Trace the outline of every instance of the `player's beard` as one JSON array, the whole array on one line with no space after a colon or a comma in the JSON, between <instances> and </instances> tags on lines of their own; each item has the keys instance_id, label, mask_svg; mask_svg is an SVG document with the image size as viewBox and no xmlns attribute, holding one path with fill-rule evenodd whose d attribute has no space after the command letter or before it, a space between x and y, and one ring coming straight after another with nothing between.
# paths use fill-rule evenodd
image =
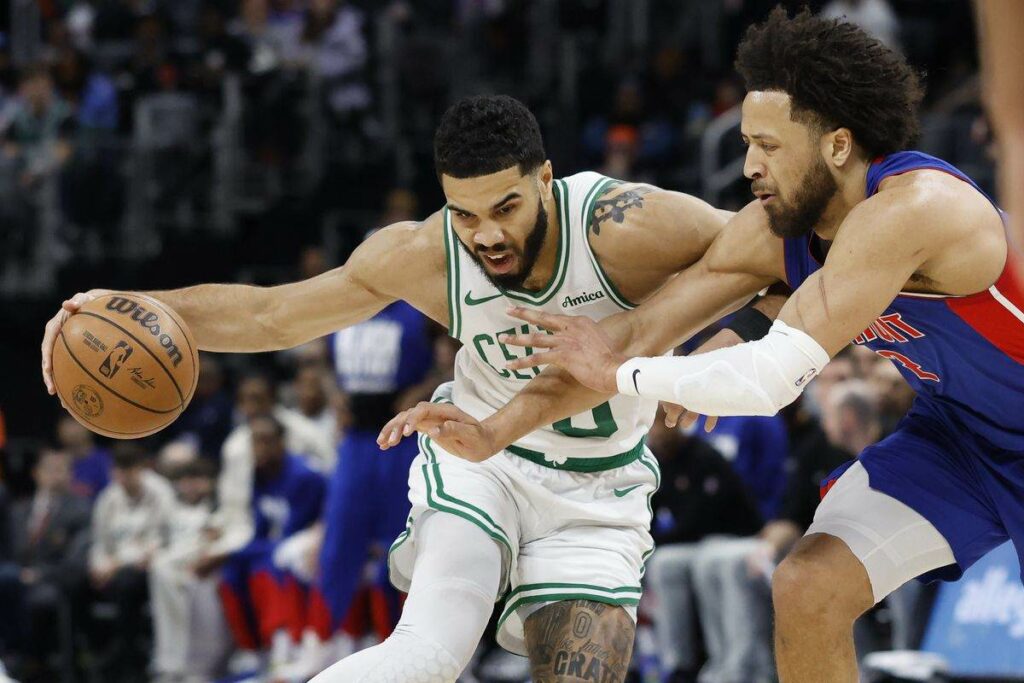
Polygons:
<instances>
[{"instance_id":1,"label":"player's beard","mask_svg":"<svg viewBox=\"0 0 1024 683\"><path fill-rule=\"evenodd\" d=\"M820 157L816 157L816 162L808 171L798 185L798 189L794 193L792 201L784 201L777 195L774 202L764 207L768 215L770 228L773 234L781 238L792 238L799 237L811 231L819 222L830 201L838 190L838 186L825 163Z\"/></svg>"},{"instance_id":2,"label":"player's beard","mask_svg":"<svg viewBox=\"0 0 1024 683\"><path fill-rule=\"evenodd\" d=\"M479 269L495 286L501 289L511 289L516 290L523 289L523 285L530 275L535 265L545 241L547 230L548 217L543 202L539 202L535 223L527 235L522 249L503 243L487 249L477 248L476 252L470 252ZM509 273L496 275L489 272L484 262L482 253L509 251L514 254L520 265L517 271Z\"/></svg>"}]
</instances>

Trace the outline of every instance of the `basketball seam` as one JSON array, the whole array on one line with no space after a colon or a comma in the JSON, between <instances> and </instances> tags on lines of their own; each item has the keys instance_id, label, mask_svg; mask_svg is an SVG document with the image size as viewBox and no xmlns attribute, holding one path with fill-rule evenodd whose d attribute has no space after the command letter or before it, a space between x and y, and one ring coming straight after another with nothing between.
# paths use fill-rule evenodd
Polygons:
<instances>
[{"instance_id":1,"label":"basketball seam","mask_svg":"<svg viewBox=\"0 0 1024 683\"><path fill-rule=\"evenodd\" d=\"M182 408L181 404L176 408L165 411L149 408L135 402L116 391L94 376L73 353L69 346L62 331L60 337L69 355L75 362L90 378L115 396L128 403L136 407L155 414L164 414L173 413L176 411L180 412Z\"/></svg>"},{"instance_id":2,"label":"basketball seam","mask_svg":"<svg viewBox=\"0 0 1024 683\"><path fill-rule=\"evenodd\" d=\"M153 351L148 348L144 342L126 329L115 322L104 317L88 311L79 311L79 314L97 318L114 326L139 344L142 349L146 351L161 368L169 378L179 397L179 408L184 409L185 400L180 388L170 371L167 369Z\"/></svg>"},{"instance_id":3,"label":"basketball seam","mask_svg":"<svg viewBox=\"0 0 1024 683\"><path fill-rule=\"evenodd\" d=\"M90 422L92 426L107 432L107 436L114 434L134 438L141 438L152 434L163 429L168 426L170 422L164 424L156 428L132 432L119 431L96 425ZM60 389L60 384L57 379L57 375L55 373L52 378L56 390L59 395L63 395ZM58 333L59 337L63 338L63 331ZM67 408L68 412L71 413L72 408ZM84 414L83 419L88 419ZM69 353L69 357L74 357Z\"/></svg>"},{"instance_id":4,"label":"basketball seam","mask_svg":"<svg viewBox=\"0 0 1024 683\"><path fill-rule=\"evenodd\" d=\"M186 344L189 348L195 370L195 377L190 394L190 397L197 387L199 374L198 353L198 349L193 350L187 334L184 328L184 321L180 322L176 319L180 316L174 310L152 297L138 293L131 293L131 295L151 301L161 307L167 313L168 317L178 328ZM117 295L107 295L112 297Z\"/></svg>"}]
</instances>

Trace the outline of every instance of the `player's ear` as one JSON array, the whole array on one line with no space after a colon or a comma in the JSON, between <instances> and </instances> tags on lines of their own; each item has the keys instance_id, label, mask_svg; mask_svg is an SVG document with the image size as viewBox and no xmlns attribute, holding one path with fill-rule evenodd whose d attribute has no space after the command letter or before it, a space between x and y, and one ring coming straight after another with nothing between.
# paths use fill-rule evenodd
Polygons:
<instances>
[{"instance_id":1,"label":"player's ear","mask_svg":"<svg viewBox=\"0 0 1024 683\"><path fill-rule=\"evenodd\" d=\"M539 181L542 186L542 191L545 196L550 195L552 190L553 176L553 170L550 160L546 160L541 166L537 175Z\"/></svg>"},{"instance_id":2,"label":"player's ear","mask_svg":"<svg viewBox=\"0 0 1024 683\"><path fill-rule=\"evenodd\" d=\"M827 134L825 140L827 147L826 151L835 166L841 168L847 163L853 154L853 139L851 131L847 128L841 127Z\"/></svg>"}]
</instances>

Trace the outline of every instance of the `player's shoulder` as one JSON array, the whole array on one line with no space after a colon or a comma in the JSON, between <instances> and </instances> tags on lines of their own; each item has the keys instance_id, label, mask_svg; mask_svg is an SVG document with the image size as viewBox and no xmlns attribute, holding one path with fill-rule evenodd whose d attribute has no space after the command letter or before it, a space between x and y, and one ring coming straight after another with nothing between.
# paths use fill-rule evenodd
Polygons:
<instances>
[{"instance_id":1,"label":"player's shoulder","mask_svg":"<svg viewBox=\"0 0 1024 683\"><path fill-rule=\"evenodd\" d=\"M561 178L558 182L564 186L567 192L570 209L582 210L583 221L589 225L594 213L602 206L601 202L607 202L621 196L627 200L631 197L661 191L658 187L645 183L628 181L604 175L594 171L585 171Z\"/></svg>"},{"instance_id":2,"label":"player's shoulder","mask_svg":"<svg viewBox=\"0 0 1024 683\"><path fill-rule=\"evenodd\" d=\"M444 269L445 255L445 234L444 213L441 209L423 221L403 221L375 230L363 243L359 249L367 264L374 269L384 266L403 269L410 268L417 272L423 270ZM392 271L393 276L399 275L399 271Z\"/></svg>"},{"instance_id":3,"label":"player's shoulder","mask_svg":"<svg viewBox=\"0 0 1024 683\"><path fill-rule=\"evenodd\" d=\"M414 251L435 247L443 251L445 223L444 209L437 211L425 219L418 221L404 221L392 224L376 231L374 235L380 234L382 241L388 242L389 246Z\"/></svg>"},{"instance_id":4,"label":"player's shoulder","mask_svg":"<svg viewBox=\"0 0 1024 683\"><path fill-rule=\"evenodd\" d=\"M881 181L876 192L857 205L850 214L859 233L876 232L887 234L894 239L907 239L938 244L948 239L977 238L988 232L998 238L1002 233L1002 223L997 209L983 193L967 181L944 170L932 168L921 168L890 176Z\"/></svg>"}]
</instances>

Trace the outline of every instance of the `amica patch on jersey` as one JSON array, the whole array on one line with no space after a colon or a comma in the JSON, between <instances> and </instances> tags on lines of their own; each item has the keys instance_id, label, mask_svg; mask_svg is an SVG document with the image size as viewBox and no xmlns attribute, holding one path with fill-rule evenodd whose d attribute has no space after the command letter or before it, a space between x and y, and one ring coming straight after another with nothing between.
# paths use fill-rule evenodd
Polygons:
<instances>
[{"instance_id":1,"label":"amica patch on jersey","mask_svg":"<svg viewBox=\"0 0 1024 683\"><path fill-rule=\"evenodd\" d=\"M565 296L561 302L562 309L573 309L587 305L605 299L605 295L604 291L600 290L589 292L585 290L581 290Z\"/></svg>"}]
</instances>

